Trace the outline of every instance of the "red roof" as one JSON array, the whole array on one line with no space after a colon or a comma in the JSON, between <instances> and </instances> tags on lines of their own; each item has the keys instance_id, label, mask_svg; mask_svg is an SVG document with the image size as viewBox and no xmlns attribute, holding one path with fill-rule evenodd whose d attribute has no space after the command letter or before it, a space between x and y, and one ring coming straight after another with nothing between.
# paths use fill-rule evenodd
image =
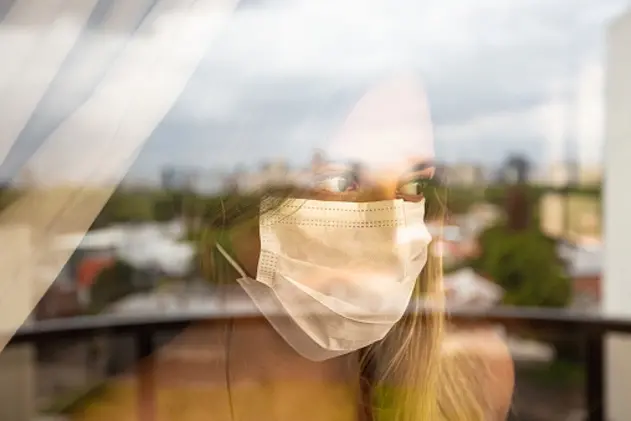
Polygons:
<instances>
[{"instance_id":1,"label":"red roof","mask_svg":"<svg viewBox=\"0 0 631 421\"><path fill-rule=\"evenodd\" d=\"M78 264L77 273L78 283L80 287L88 287L92 285L96 277L104 269L113 265L115 260L110 257L87 257Z\"/></svg>"}]
</instances>

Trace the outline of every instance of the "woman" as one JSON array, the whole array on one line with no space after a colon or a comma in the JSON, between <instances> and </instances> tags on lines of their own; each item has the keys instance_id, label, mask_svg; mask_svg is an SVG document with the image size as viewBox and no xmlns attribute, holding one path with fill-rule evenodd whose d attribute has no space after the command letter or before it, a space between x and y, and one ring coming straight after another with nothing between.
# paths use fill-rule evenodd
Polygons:
<instances>
[{"instance_id":1,"label":"woman","mask_svg":"<svg viewBox=\"0 0 631 421\"><path fill-rule=\"evenodd\" d=\"M425 219L425 201L434 198L425 187L432 174L433 147L428 115L421 90L412 88L406 77L374 89L357 104L338 136L325 149L328 156L343 167L324 165L305 183L297 183L291 188L224 203L207 220L204 254L211 279L238 287L224 303L249 302L259 312L257 317L191 327L140 365L159 394L144 401L150 413L155 402L157 420L355 420L362 411L378 419L404 421L505 419L513 384L510 358L500 340L484 329L456 331L443 324L440 265L432 255L424 220L441 218L433 209ZM196 99L214 96L216 137L226 133L221 116L230 110L231 94L225 102L220 94L250 86L236 78L236 86L224 87L227 76L248 74L254 69L272 70L276 80L289 80L318 50L334 52L318 58L316 70L340 70L327 65L347 56L354 84L358 78L353 70L369 68L376 61L389 68L394 57L384 52L408 42L398 37L379 52L378 43L386 37L379 7L362 25L356 26L366 8L341 21L337 1L331 10L303 10L302 3L321 5L327 2L299 2L294 18L315 14L323 19L300 34L303 22L281 13L271 20L258 19L260 8L247 2L239 13L244 26L222 32L238 1L176 0L170 1L57 2L36 13L22 1L10 2L1 35L19 42L5 61L14 67L0 78L8 113L3 113L0 153L15 171L25 169L28 192L1 214L0 225L13 226L17 221L29 226L34 249L12 247L5 252L5 261L22 265L25 273L32 269L32 256L42 254L59 233L86 232L143 144L154 133L162 132L173 145L187 128L213 120L197 117L204 107ZM93 397L74 419L137 420L134 372L112 380L107 394ZM20 139L38 150L26 163L9 152ZM184 125L163 123L174 108L192 118ZM234 45L208 48L216 34L236 38ZM61 269L81 237L49 268L50 274ZM17 326L28 314L26 305L19 316L5 314L15 306L5 306L4 318ZM238 53L255 59L236 69L230 66ZM310 32L307 42L327 37L323 45L300 44L304 32ZM417 27L417 15L406 9L400 15ZM282 27L270 41L258 42L274 26ZM287 46L295 41L295 50L261 50L276 45ZM5 264L5 279L14 279L14 266ZM422 301L435 311L422 314L417 307ZM385 22L396 33L407 24ZM193 108L177 107L191 97ZM416 43L410 43L410 55L418 54ZM204 75L210 69L217 70L220 77ZM24 29L22 37L15 38L15 27ZM336 18L339 32L330 32ZM64 186L55 191L40 186Z\"/></svg>"},{"instance_id":2,"label":"woman","mask_svg":"<svg viewBox=\"0 0 631 421\"><path fill-rule=\"evenodd\" d=\"M444 322L440 261L432 255L426 221L440 222L441 207L431 182L434 173L432 132L422 89L412 77L405 76L385 82L365 95L351 112L338 135L324 149L326 158L313 168L309 178L292 182L289 188L269 188L259 195L235 195L220 201L220 208L207 218L202 239L204 268L212 281L226 284L225 305L249 302L260 317L233 318L227 322L192 327L151 357L157 388L157 420L345 420L367 419L401 421L497 421L506 419L513 388L512 360L501 340L489 330L479 326L458 329ZM112 388L113 396L82 412L78 419L115 418L136 413L120 387Z\"/></svg>"}]
</instances>

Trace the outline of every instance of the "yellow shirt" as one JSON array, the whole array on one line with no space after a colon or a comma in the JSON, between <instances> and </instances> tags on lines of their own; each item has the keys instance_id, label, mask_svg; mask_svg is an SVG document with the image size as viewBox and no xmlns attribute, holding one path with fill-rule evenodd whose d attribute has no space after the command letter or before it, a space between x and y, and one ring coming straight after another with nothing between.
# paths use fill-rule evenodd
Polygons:
<instances>
[{"instance_id":1,"label":"yellow shirt","mask_svg":"<svg viewBox=\"0 0 631 421\"><path fill-rule=\"evenodd\" d=\"M91 398L71 415L73 421L210 421L358 421L360 414L358 356L354 354L319 363L309 361L295 353L274 330L264 318L233 321L229 352L225 352L228 322L208 322L188 328L147 360L139 363L136 369L108 381L103 390ZM141 381L149 392L141 398L138 394L138 386Z\"/></svg>"}]
</instances>

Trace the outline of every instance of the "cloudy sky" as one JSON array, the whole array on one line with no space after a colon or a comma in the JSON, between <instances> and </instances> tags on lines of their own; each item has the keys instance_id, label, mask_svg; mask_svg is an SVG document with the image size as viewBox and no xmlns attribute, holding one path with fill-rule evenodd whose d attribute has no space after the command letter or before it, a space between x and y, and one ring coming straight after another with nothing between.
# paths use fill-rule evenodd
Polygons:
<instances>
[{"instance_id":1,"label":"cloudy sky","mask_svg":"<svg viewBox=\"0 0 631 421\"><path fill-rule=\"evenodd\" d=\"M126 108L129 119L141 114L130 111L156 107L156 103L173 70L184 68L189 51L203 51L181 90L172 89L172 101L164 101L165 113L147 132L148 139L133 163L129 177L157 179L161 167L170 165L223 169L277 158L305 163L313 151L333 136L354 104L380 81L406 70L422 78L430 105L437 157L443 161L499 163L510 153L524 153L541 165L564 158L563 139L571 139L574 152L582 161L599 163L602 143L604 42L607 25L627 8L628 0L310 0L245 0L237 3L214 33L203 32L215 15L163 4L170 0L58 0L28 6L36 0L1 0L0 5L0 53L14 64L0 71L0 104L5 112L0 149L5 145L8 154L0 170L0 177L12 177L47 142L48 136L88 101L133 37L150 40L129 59L139 61L151 48L174 51L169 60L138 69L145 86L142 97L118 83L117 105L126 92L137 108ZM173 32L191 24L193 15L203 37L189 38L183 49ZM80 123L84 133L103 133L99 114L94 111ZM160 5L164 18L141 30L143 21ZM75 160L82 158L79 147L63 149ZM27 118L16 117L21 109L31 111ZM84 134L81 143L88 146L90 137ZM152 41L163 33L171 35ZM188 0L171 0L174 5Z\"/></svg>"}]
</instances>

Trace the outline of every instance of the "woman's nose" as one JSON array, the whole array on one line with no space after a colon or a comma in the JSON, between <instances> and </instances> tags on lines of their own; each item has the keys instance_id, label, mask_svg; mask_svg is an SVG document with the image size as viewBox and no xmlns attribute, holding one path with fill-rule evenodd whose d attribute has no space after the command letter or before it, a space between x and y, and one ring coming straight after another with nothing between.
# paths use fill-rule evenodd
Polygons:
<instances>
[{"instance_id":1,"label":"woman's nose","mask_svg":"<svg viewBox=\"0 0 631 421\"><path fill-rule=\"evenodd\" d=\"M358 196L358 201L366 202L373 201L391 200L396 199L397 195L397 190L396 183L381 182L379 183L371 183L371 185L363 188L360 188L360 192Z\"/></svg>"}]
</instances>

